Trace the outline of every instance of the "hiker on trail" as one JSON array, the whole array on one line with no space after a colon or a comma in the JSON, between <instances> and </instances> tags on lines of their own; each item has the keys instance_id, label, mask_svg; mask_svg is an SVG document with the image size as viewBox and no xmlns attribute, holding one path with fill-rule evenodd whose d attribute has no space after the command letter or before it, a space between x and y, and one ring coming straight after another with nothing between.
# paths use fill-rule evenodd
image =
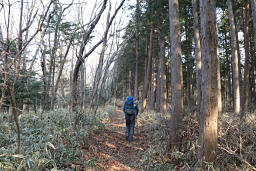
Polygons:
<instances>
[{"instance_id":1,"label":"hiker on trail","mask_svg":"<svg viewBox=\"0 0 256 171\"><path fill-rule=\"evenodd\" d=\"M126 138L126 140L131 141L133 140L134 129L135 125L135 120L138 114L139 110L138 105L138 101L133 98L135 97L129 96L128 96L124 105L123 110L125 114L126 126L125 134Z\"/></svg>"}]
</instances>

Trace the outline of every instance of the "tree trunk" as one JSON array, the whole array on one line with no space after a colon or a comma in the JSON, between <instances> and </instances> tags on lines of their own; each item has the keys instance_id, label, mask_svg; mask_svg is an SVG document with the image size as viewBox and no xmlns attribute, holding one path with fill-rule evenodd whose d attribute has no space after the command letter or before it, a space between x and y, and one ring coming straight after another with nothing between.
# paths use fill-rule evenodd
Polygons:
<instances>
[{"instance_id":1,"label":"tree trunk","mask_svg":"<svg viewBox=\"0 0 256 171\"><path fill-rule=\"evenodd\" d=\"M81 65L84 60L85 59L103 42L108 33L109 29L112 24L113 21L116 16L116 15L122 6L124 4L125 0L122 0L109 21L109 23L106 27L105 29L103 38L97 43L85 54L84 55L84 51L86 44L87 44L91 34L95 28L96 25L99 21L105 9L107 4L107 0L104 0L104 1L100 10L98 14L92 23L91 23L89 28L87 32L84 34L82 43L81 44L78 56L74 70L73 76L72 87L72 109L75 110L75 106L77 105L77 88L78 72Z\"/></svg>"},{"instance_id":2,"label":"tree trunk","mask_svg":"<svg viewBox=\"0 0 256 171\"><path fill-rule=\"evenodd\" d=\"M149 89L149 85L151 80L152 72L151 74L152 60L153 44L154 30L154 26L151 27L150 37L149 48L148 52L147 73L147 78L145 86L144 98L143 99L142 110L140 111L144 112L146 108L148 93Z\"/></svg>"},{"instance_id":3,"label":"tree trunk","mask_svg":"<svg viewBox=\"0 0 256 171\"><path fill-rule=\"evenodd\" d=\"M144 63L144 76L143 85L143 89L141 95L142 93L142 102L143 102L145 97L145 93L147 78L147 68L148 58L145 58ZM147 48L148 44L147 37L146 35L145 51L145 54L149 53L148 52L148 46Z\"/></svg>"},{"instance_id":4,"label":"tree trunk","mask_svg":"<svg viewBox=\"0 0 256 171\"><path fill-rule=\"evenodd\" d=\"M107 43L108 39L106 35L103 39L102 49L100 55L99 61L95 76L94 81L93 90L93 94L91 98L89 110L89 114L91 112L94 107L95 99L98 92L98 87L99 89L100 82L102 78L103 66L105 56L105 52L107 48ZM109 24L110 20L111 7L111 3L110 1L109 6L108 14L106 22L106 28Z\"/></svg>"},{"instance_id":5,"label":"tree trunk","mask_svg":"<svg viewBox=\"0 0 256 171\"><path fill-rule=\"evenodd\" d=\"M233 11L232 4L231 0L227 0L227 4L228 8L229 18L231 33L231 38L232 56L232 62L233 80L233 89L234 95L233 93L234 99L234 111L236 114L240 114L240 93L239 78L238 53L237 45L236 32L236 27L235 25Z\"/></svg>"},{"instance_id":6,"label":"tree trunk","mask_svg":"<svg viewBox=\"0 0 256 171\"><path fill-rule=\"evenodd\" d=\"M215 0L210 0L206 1L204 0L200 0L200 9L201 29L202 67L202 95L199 122L200 123L199 130L199 148L198 155L199 159L205 158L206 162L214 162L216 158L217 150L217 127L218 119L217 84L217 41L216 16L216 4Z\"/></svg>"},{"instance_id":7,"label":"tree trunk","mask_svg":"<svg viewBox=\"0 0 256 171\"><path fill-rule=\"evenodd\" d=\"M134 97L138 99L139 98L138 95L138 72L139 56L139 34L138 36L139 32L139 4L140 6L139 0L137 0L136 9L136 40L135 44L136 54L135 69L135 78L134 93Z\"/></svg>"},{"instance_id":8,"label":"tree trunk","mask_svg":"<svg viewBox=\"0 0 256 171\"><path fill-rule=\"evenodd\" d=\"M217 46L217 94L218 98L217 96L218 100L218 111L220 115L222 112L222 98L221 87L221 83L220 68L220 63L219 50L218 43ZM218 34L218 29L217 24L216 22L216 26L217 36Z\"/></svg>"},{"instance_id":9,"label":"tree trunk","mask_svg":"<svg viewBox=\"0 0 256 171\"><path fill-rule=\"evenodd\" d=\"M170 123L169 134L169 142L167 150L172 151L175 149L179 149L181 146L181 139L180 134L184 109L183 102L183 82L182 69L181 48L180 28L179 17L179 9L178 0L169 0L169 7L170 29L170 35L171 47L171 71L172 75L171 78L172 98L171 102L172 106L172 110Z\"/></svg>"},{"instance_id":10,"label":"tree trunk","mask_svg":"<svg viewBox=\"0 0 256 171\"><path fill-rule=\"evenodd\" d=\"M151 74L152 72L151 79L151 86L150 97L149 95L150 99L150 108L153 110L155 110L155 101L156 85L156 72L155 74L156 62L157 61L156 57L153 57L152 62L152 66L151 71L152 69Z\"/></svg>"},{"instance_id":11,"label":"tree trunk","mask_svg":"<svg viewBox=\"0 0 256 171\"><path fill-rule=\"evenodd\" d=\"M222 112L222 107L223 109L222 104L222 98L221 87L221 83L220 68L220 64L219 49L217 45L217 88L218 104L218 111L220 115ZM216 27L217 29L217 24Z\"/></svg>"},{"instance_id":12,"label":"tree trunk","mask_svg":"<svg viewBox=\"0 0 256 171\"><path fill-rule=\"evenodd\" d=\"M244 89L243 105L242 109L243 111L241 117L245 114L243 113L246 112L248 108L249 85L249 62L250 58L249 39L249 0L247 0L245 7L245 11L244 26L244 40L245 54L245 58L244 75Z\"/></svg>"},{"instance_id":13,"label":"tree trunk","mask_svg":"<svg viewBox=\"0 0 256 171\"><path fill-rule=\"evenodd\" d=\"M193 24L194 22L193 28L194 26L194 35L195 47L196 65L196 75L197 93L197 104L199 110L200 108L201 98L202 94L201 87L201 70L202 66L201 61L201 47L200 34L199 29L198 16L198 12L197 8L198 0L192 0L193 14L194 20Z\"/></svg>"},{"instance_id":14,"label":"tree trunk","mask_svg":"<svg viewBox=\"0 0 256 171\"><path fill-rule=\"evenodd\" d=\"M61 62L60 67L57 78L54 92L54 100L56 95L56 94L59 87L59 84L60 80L63 70L66 60L68 54L72 43L73 42L73 38L71 38L71 39L66 50L63 60Z\"/></svg>"},{"instance_id":15,"label":"tree trunk","mask_svg":"<svg viewBox=\"0 0 256 171\"><path fill-rule=\"evenodd\" d=\"M158 42L160 46L158 47L160 47L158 55L159 56L158 59L158 64L156 68L157 68L156 83L156 94L155 109L158 112L160 112L160 103L161 95L160 97L161 89L161 66L160 62L161 64L161 53L162 49L161 48L161 40L159 35L158 40ZM159 31L160 33L160 30Z\"/></svg>"},{"instance_id":16,"label":"tree trunk","mask_svg":"<svg viewBox=\"0 0 256 171\"><path fill-rule=\"evenodd\" d=\"M167 107L167 99L166 84L166 80L165 63L165 39L163 35L161 35L160 38L161 42L160 47L160 61L159 65L161 66L160 69L160 112L162 113L166 113Z\"/></svg>"},{"instance_id":17,"label":"tree trunk","mask_svg":"<svg viewBox=\"0 0 256 171\"><path fill-rule=\"evenodd\" d=\"M156 86L156 99L155 108L157 112L160 112L161 104L160 105L161 99L161 78L162 80L161 70L162 64L161 66L162 55L161 57L162 53L162 40L160 35L158 39L159 44L160 50L159 50L157 70L156 83L157 81ZM158 31L161 33L161 30Z\"/></svg>"},{"instance_id":18,"label":"tree trunk","mask_svg":"<svg viewBox=\"0 0 256 171\"><path fill-rule=\"evenodd\" d=\"M256 0L251 0L251 7L253 22L253 28L254 42L254 50L256 49ZM255 101L256 97L255 99L256 94L256 91L254 88L254 95L253 93L254 99ZM255 71L253 71L254 73L254 77L255 75ZM253 80L254 82L254 86L255 84L255 80ZM254 69L256 69L255 67L254 65ZM254 55L255 53L256 52L254 51Z\"/></svg>"}]
</instances>

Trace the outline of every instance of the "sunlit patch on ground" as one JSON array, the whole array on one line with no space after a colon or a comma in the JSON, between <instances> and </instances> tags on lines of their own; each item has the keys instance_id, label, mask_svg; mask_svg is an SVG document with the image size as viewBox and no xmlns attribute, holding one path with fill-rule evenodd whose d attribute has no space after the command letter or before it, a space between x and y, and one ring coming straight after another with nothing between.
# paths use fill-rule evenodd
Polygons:
<instances>
[{"instance_id":1,"label":"sunlit patch on ground","mask_svg":"<svg viewBox=\"0 0 256 171\"><path fill-rule=\"evenodd\" d=\"M118 171L123 170L132 171L136 171L140 170L138 163L141 159L144 152L147 149L149 140L147 138L146 133L138 127L135 127L134 141L130 142L126 141L124 135L125 122L124 115L122 110L118 110L116 114L112 116L109 124L104 131L99 131L91 136L92 138L93 149L98 149L96 150L85 150L85 159L87 163L90 159L95 159L94 163L97 169L102 170Z\"/></svg>"}]
</instances>

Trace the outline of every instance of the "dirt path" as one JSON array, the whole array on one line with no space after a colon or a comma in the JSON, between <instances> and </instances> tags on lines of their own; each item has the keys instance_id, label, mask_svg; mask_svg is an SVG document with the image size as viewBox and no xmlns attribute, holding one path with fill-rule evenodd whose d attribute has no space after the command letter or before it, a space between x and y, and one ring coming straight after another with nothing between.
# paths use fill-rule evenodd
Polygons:
<instances>
[{"instance_id":1,"label":"dirt path","mask_svg":"<svg viewBox=\"0 0 256 171\"><path fill-rule=\"evenodd\" d=\"M119 109L116 114L112 117L109 125L105 130L101 130L91 136L92 141L90 146L91 147L85 150L85 161L87 162L93 159L95 165L98 170L118 171L122 170L135 171L139 170L139 164L142 159L143 152L147 149L148 142L147 137L144 131L136 125L135 128L134 140L131 142L126 141L124 133L125 129L125 121L123 112Z\"/></svg>"}]
</instances>

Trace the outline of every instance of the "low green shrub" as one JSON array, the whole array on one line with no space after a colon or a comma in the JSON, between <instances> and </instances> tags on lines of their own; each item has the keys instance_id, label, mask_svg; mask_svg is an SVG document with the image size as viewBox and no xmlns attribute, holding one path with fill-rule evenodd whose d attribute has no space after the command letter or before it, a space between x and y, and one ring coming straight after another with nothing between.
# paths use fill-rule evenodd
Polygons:
<instances>
[{"instance_id":1,"label":"low green shrub","mask_svg":"<svg viewBox=\"0 0 256 171\"><path fill-rule=\"evenodd\" d=\"M60 170L75 167L73 166L79 165L82 167L87 167L83 159L83 152L82 147L89 141L89 132L94 130L103 128L109 118L115 111L115 107L107 106L104 111L102 108L95 116L91 115L86 115L81 113L77 115L65 109L60 109L50 112L45 113L41 116L29 113L20 115L19 117L21 129L21 155L15 155L16 145L16 128L14 123L9 123L7 119L9 115L5 114L0 115L0 159L0 170L35 170L33 171L42 170ZM79 115L79 122L75 124L75 118Z\"/></svg>"}]
</instances>

